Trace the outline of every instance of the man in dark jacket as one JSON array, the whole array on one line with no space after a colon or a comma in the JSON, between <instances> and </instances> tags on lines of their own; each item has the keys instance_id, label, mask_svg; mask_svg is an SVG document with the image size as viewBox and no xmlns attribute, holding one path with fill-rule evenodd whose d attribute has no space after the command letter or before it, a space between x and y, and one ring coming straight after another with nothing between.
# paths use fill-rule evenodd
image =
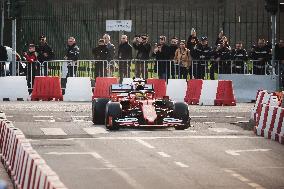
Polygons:
<instances>
[{"instance_id":1,"label":"man in dark jacket","mask_svg":"<svg viewBox=\"0 0 284 189\"><path fill-rule=\"evenodd\" d=\"M187 44L187 48L190 50L192 58L193 57L195 56L192 54L194 51L193 51L195 47L199 42L196 31L194 28L192 28L191 33L192 34L188 37Z\"/></svg>"},{"instance_id":2,"label":"man in dark jacket","mask_svg":"<svg viewBox=\"0 0 284 189\"><path fill-rule=\"evenodd\" d=\"M120 44L118 48L118 59L120 60L119 63L119 72L120 78L121 80L126 77L130 77L130 67L132 56L132 47L129 43L128 41L128 37L126 35L122 35L121 37ZM122 60L124 61L121 61Z\"/></svg>"},{"instance_id":3,"label":"man in dark jacket","mask_svg":"<svg viewBox=\"0 0 284 189\"><path fill-rule=\"evenodd\" d=\"M79 54L80 54L79 48L76 44L76 39L73 37L69 37L68 40L67 48L66 50L66 54L64 58L65 60L69 60L68 63L68 77L72 77L76 76L77 66L76 62L79 58Z\"/></svg>"},{"instance_id":4,"label":"man in dark jacket","mask_svg":"<svg viewBox=\"0 0 284 189\"><path fill-rule=\"evenodd\" d=\"M109 49L108 49L104 39L100 39L98 43L98 46L92 50L93 55L95 60L100 60L95 62L95 77L101 77L106 76L107 66L107 60L109 60L110 56L110 54Z\"/></svg>"},{"instance_id":5,"label":"man in dark jacket","mask_svg":"<svg viewBox=\"0 0 284 189\"><path fill-rule=\"evenodd\" d=\"M243 46L242 42L238 42L237 44L236 42L236 48L232 50L231 54L232 60L233 61L232 64L233 73L242 74L246 73L244 69L245 61L247 61L248 57L247 51L243 48Z\"/></svg>"},{"instance_id":6,"label":"man in dark jacket","mask_svg":"<svg viewBox=\"0 0 284 189\"><path fill-rule=\"evenodd\" d=\"M169 71L170 65L170 58L169 47L166 43L166 36L160 36L160 42L154 50L153 55L156 58L157 62L156 64L157 68L158 75L160 79L165 79L167 80L170 76L170 69Z\"/></svg>"},{"instance_id":7,"label":"man in dark jacket","mask_svg":"<svg viewBox=\"0 0 284 189\"><path fill-rule=\"evenodd\" d=\"M269 46L267 45L265 40L263 39L259 39L258 42L257 46L253 46L251 50L251 54L250 56L253 61L253 73L257 75L265 75L265 68L266 64L271 58L271 50Z\"/></svg>"},{"instance_id":8,"label":"man in dark jacket","mask_svg":"<svg viewBox=\"0 0 284 189\"><path fill-rule=\"evenodd\" d=\"M198 60L194 66L194 72L197 75L194 75L196 79L204 79L206 70L208 65L208 61L211 59L212 53L212 48L208 46L208 38L205 36L201 38L201 42L196 46L195 51L196 57L193 58L196 58ZM195 71L196 68L197 71Z\"/></svg>"},{"instance_id":9,"label":"man in dark jacket","mask_svg":"<svg viewBox=\"0 0 284 189\"><path fill-rule=\"evenodd\" d=\"M0 45L0 77L3 76L5 76L5 70L6 72L5 67L5 63L6 65L5 61L7 61L8 57L6 48L4 46Z\"/></svg>"},{"instance_id":10,"label":"man in dark jacket","mask_svg":"<svg viewBox=\"0 0 284 189\"><path fill-rule=\"evenodd\" d=\"M36 48L36 51L38 55L38 60L42 65L43 63L44 71L44 76L47 76L48 74L48 70L50 66L50 65L47 64L49 63L44 61L52 61L50 60L54 59L54 53L52 48L48 45L47 41L46 36L42 35L41 37L40 35L40 40L39 44Z\"/></svg>"},{"instance_id":11,"label":"man in dark jacket","mask_svg":"<svg viewBox=\"0 0 284 189\"><path fill-rule=\"evenodd\" d=\"M143 36L138 36L134 38L133 42L133 46L136 51L137 49L137 53L136 58L138 61L136 61L135 65L136 75L135 73L136 78L140 78L142 75L142 78L148 78L148 69L147 60L149 60L149 55L151 50L151 46L148 42L148 36L146 35L141 35Z\"/></svg>"}]
</instances>

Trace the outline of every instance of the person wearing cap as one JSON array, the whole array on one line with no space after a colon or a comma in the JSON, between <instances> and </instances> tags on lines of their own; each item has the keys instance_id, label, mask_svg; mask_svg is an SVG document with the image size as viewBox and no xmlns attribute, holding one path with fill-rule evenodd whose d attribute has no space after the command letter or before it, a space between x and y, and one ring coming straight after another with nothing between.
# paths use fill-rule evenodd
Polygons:
<instances>
[{"instance_id":1,"label":"person wearing cap","mask_svg":"<svg viewBox=\"0 0 284 189\"><path fill-rule=\"evenodd\" d=\"M93 55L95 60L99 60L97 61L95 61L95 78L97 77L101 77L105 76L106 78L107 64L107 60L109 60L110 56L110 54L109 49L108 49L104 39L100 39L98 42L98 46L93 49L92 52Z\"/></svg>"},{"instance_id":2,"label":"person wearing cap","mask_svg":"<svg viewBox=\"0 0 284 189\"><path fill-rule=\"evenodd\" d=\"M138 61L135 62L135 76L138 78L142 77L143 78L148 78L148 61L150 56L151 46L148 42L148 38L147 34L144 34L139 37L135 37L133 41L133 48L137 51L136 58Z\"/></svg>"},{"instance_id":3,"label":"person wearing cap","mask_svg":"<svg viewBox=\"0 0 284 189\"><path fill-rule=\"evenodd\" d=\"M188 38L186 47L191 51L191 52L192 57L193 55L192 53L195 51L193 51L195 47L199 42L196 31L193 27L191 30L191 34Z\"/></svg>"},{"instance_id":4,"label":"person wearing cap","mask_svg":"<svg viewBox=\"0 0 284 189\"><path fill-rule=\"evenodd\" d=\"M44 76L48 76L48 70L50 67L46 61L52 61L50 60L54 59L54 52L52 48L51 48L47 42L47 39L45 35L41 35L40 38L39 44L36 47L36 51L38 55L38 61L42 64L43 64L44 73L43 74Z\"/></svg>"},{"instance_id":5,"label":"person wearing cap","mask_svg":"<svg viewBox=\"0 0 284 189\"><path fill-rule=\"evenodd\" d=\"M212 48L208 46L208 39L206 36L202 36L204 37L201 37L201 42L196 46L195 51L196 56L195 59L199 61L196 61L196 64L192 65L194 66L193 71L194 69L194 75L196 79L204 79L206 70L208 65L208 61L211 59L212 53Z\"/></svg>"},{"instance_id":6,"label":"person wearing cap","mask_svg":"<svg viewBox=\"0 0 284 189\"><path fill-rule=\"evenodd\" d=\"M249 60L248 59L248 55L247 52L243 47L243 46L242 42L237 42L235 46L235 49L232 49L231 53L232 61L232 72L238 74L244 74L245 72L244 67L245 61Z\"/></svg>"},{"instance_id":7,"label":"person wearing cap","mask_svg":"<svg viewBox=\"0 0 284 189\"><path fill-rule=\"evenodd\" d=\"M23 53L24 59L26 60L27 64L27 73L28 87L31 88L33 87L34 81L35 76L38 76L40 71L40 66L37 61L38 61L38 55L36 51L35 44L31 43L30 45L29 43L28 51Z\"/></svg>"},{"instance_id":8,"label":"person wearing cap","mask_svg":"<svg viewBox=\"0 0 284 189\"><path fill-rule=\"evenodd\" d=\"M191 64L192 58L190 54L190 50L186 48L185 40L181 40L179 46L179 47L176 51L174 59L175 63L177 63L179 66L179 79L187 79L189 73L191 78L192 78L191 71Z\"/></svg>"},{"instance_id":9,"label":"person wearing cap","mask_svg":"<svg viewBox=\"0 0 284 189\"><path fill-rule=\"evenodd\" d=\"M69 37L67 41L67 44L66 53L64 57L65 60L69 60L67 68L68 68L68 72L67 77L72 77L76 76L77 69L77 65L76 62L79 58L80 51L79 48L76 43L76 39L73 37Z\"/></svg>"}]
</instances>

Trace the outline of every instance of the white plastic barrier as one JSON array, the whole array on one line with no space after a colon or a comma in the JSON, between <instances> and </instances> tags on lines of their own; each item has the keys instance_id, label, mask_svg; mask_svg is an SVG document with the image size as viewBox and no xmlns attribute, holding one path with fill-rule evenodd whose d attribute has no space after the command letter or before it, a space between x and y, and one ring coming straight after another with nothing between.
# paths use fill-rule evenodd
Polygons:
<instances>
[{"instance_id":1,"label":"white plastic barrier","mask_svg":"<svg viewBox=\"0 0 284 189\"><path fill-rule=\"evenodd\" d=\"M216 96L218 85L218 80L203 80L202 91L201 89L201 94L199 102L199 105L213 105L214 107L214 102L216 98Z\"/></svg>"},{"instance_id":2,"label":"white plastic barrier","mask_svg":"<svg viewBox=\"0 0 284 189\"><path fill-rule=\"evenodd\" d=\"M5 77L0 77L0 101L4 100L3 99L3 98L7 98L11 101L15 101L19 99L28 100L30 99L29 93L28 92L27 81L25 76L9 76Z\"/></svg>"},{"instance_id":3,"label":"white plastic barrier","mask_svg":"<svg viewBox=\"0 0 284 189\"><path fill-rule=\"evenodd\" d=\"M167 88L166 95L170 97L170 99L174 100L178 102L184 102L184 98L186 94L187 87L187 83L185 79L169 79L168 82Z\"/></svg>"},{"instance_id":4,"label":"white plastic barrier","mask_svg":"<svg viewBox=\"0 0 284 189\"><path fill-rule=\"evenodd\" d=\"M92 99L92 94L91 81L89 77L68 77L66 86L65 93L64 98L63 96L64 101L91 101Z\"/></svg>"}]
</instances>

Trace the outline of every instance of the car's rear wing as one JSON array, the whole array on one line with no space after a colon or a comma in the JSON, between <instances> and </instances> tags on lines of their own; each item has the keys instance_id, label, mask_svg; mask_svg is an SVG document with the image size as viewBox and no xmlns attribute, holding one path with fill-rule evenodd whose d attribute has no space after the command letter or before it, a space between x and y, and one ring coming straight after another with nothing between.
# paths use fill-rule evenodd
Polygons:
<instances>
[{"instance_id":1,"label":"car's rear wing","mask_svg":"<svg viewBox=\"0 0 284 189\"><path fill-rule=\"evenodd\" d=\"M110 88L110 93L128 93L135 90L136 86L131 85L127 84L112 84ZM153 84L146 84L144 86L144 90L142 91L154 91Z\"/></svg>"}]
</instances>

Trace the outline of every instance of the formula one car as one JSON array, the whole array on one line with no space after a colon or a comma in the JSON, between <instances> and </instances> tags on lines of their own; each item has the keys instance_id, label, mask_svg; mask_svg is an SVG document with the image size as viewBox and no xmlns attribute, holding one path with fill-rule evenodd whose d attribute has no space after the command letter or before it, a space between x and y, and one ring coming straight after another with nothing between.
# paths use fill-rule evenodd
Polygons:
<instances>
[{"instance_id":1,"label":"formula one car","mask_svg":"<svg viewBox=\"0 0 284 189\"><path fill-rule=\"evenodd\" d=\"M135 79L132 84L113 84L110 89L111 97L110 99L104 98L98 98L93 100L92 105L92 120L94 124L105 124L106 128L110 130L117 130L121 127L173 127L177 130L182 130L187 129L190 125L190 120L188 106L185 102L175 102L171 100L166 96L162 98L155 98L155 92L152 84L146 84L145 80L139 79L140 80Z\"/></svg>"}]
</instances>

